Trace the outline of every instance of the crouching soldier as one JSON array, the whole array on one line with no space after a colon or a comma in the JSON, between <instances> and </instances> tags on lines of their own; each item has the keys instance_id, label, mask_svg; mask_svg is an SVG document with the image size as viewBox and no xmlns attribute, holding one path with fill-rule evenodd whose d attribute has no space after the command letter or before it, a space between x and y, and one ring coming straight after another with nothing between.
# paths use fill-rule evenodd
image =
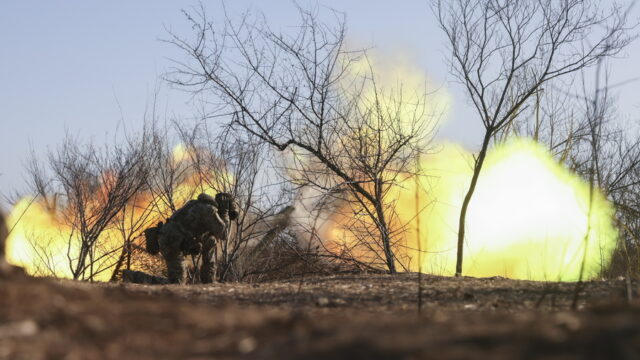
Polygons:
<instances>
[{"instance_id":1,"label":"crouching soldier","mask_svg":"<svg viewBox=\"0 0 640 360\"><path fill-rule=\"evenodd\" d=\"M237 207L231 195L226 193L220 193L214 198L206 194L200 194L196 200L191 200L173 214L164 224L160 223L155 227L145 230L147 251L152 254L161 253L166 263L169 283L184 283L186 279L185 262L185 255L193 255L202 254L202 265L200 273L202 282L211 282L214 269L212 258L216 240L225 238L229 229L231 220L235 220L238 215Z\"/></svg>"}]
</instances>

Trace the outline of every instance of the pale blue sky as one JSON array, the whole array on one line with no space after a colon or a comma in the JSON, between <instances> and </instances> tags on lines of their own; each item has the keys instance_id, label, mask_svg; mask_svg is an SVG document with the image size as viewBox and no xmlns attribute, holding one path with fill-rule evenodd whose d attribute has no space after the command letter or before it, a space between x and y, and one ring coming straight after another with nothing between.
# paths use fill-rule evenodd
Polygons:
<instances>
[{"instance_id":1,"label":"pale blue sky","mask_svg":"<svg viewBox=\"0 0 640 360\"><path fill-rule=\"evenodd\" d=\"M23 189L23 165L29 154L30 144L40 154L60 143L66 130L79 136L101 142L114 133L119 123L135 129L142 123L143 113L160 82L158 78L169 66L168 59L182 56L173 47L158 40L166 37L165 25L178 33L189 34L189 27L179 9L199 4L195 1L139 0L86 1L82 0L1 0L0 5L0 154L0 192ZM386 54L398 54L409 59L453 95L453 108L450 119L440 131L440 136L473 147L479 140L479 126L468 107L459 86L451 83L444 61L443 39L428 8L427 0L374 1L370 0L318 0L319 4L346 12L350 41L364 45L373 45ZM250 8L264 12L268 20L276 27L295 25L298 19L293 2L289 0L228 0L227 6L232 14ZM634 43L626 53L626 57L615 62L613 77L617 79L640 77L640 44ZM186 118L193 112L184 94L164 88L160 96L162 110ZM622 114L635 120L640 100L640 85L636 82L623 88L620 101ZM203 1L213 19L219 18L219 1ZM637 8L634 15L640 14Z\"/></svg>"}]
</instances>

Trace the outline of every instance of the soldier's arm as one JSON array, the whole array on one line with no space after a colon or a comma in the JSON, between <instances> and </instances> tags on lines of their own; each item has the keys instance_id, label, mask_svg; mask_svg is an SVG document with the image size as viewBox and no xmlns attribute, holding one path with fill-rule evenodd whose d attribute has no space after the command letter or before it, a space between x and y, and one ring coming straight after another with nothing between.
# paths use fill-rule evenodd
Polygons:
<instances>
[{"instance_id":1,"label":"soldier's arm","mask_svg":"<svg viewBox=\"0 0 640 360\"><path fill-rule=\"evenodd\" d=\"M239 215L239 211L238 206L234 198L231 194L227 193L218 193L215 198L216 202L218 205L218 212L223 219L226 215L232 221L237 219Z\"/></svg>"}]
</instances>

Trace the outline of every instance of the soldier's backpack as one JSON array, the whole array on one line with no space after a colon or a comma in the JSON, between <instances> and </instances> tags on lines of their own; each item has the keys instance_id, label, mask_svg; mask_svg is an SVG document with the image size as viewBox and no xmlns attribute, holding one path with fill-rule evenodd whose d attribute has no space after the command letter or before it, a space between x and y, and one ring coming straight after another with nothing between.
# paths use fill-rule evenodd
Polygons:
<instances>
[{"instance_id":1,"label":"soldier's backpack","mask_svg":"<svg viewBox=\"0 0 640 360\"><path fill-rule=\"evenodd\" d=\"M154 255L158 254L160 250L158 240L160 229L164 223L159 222L157 226L149 228L144 231L145 240L146 244L146 251L150 254Z\"/></svg>"}]
</instances>

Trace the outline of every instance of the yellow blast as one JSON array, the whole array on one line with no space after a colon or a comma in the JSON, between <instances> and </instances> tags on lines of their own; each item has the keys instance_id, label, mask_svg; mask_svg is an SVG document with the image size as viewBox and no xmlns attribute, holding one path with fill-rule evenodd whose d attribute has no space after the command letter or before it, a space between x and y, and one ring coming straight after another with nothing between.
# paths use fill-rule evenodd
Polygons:
<instances>
[{"instance_id":1,"label":"yellow blast","mask_svg":"<svg viewBox=\"0 0 640 360\"><path fill-rule=\"evenodd\" d=\"M11 231L7 240L6 248L7 260L12 263L24 267L29 274L36 275L53 275L70 278L71 272L67 258L67 249L70 254L77 254L78 248L76 241L68 241L72 236L71 228L61 223L53 212L48 211L44 205L29 198L23 198L18 202L9 215L8 222Z\"/></svg>"},{"instance_id":2,"label":"yellow blast","mask_svg":"<svg viewBox=\"0 0 640 360\"><path fill-rule=\"evenodd\" d=\"M583 259L585 279L596 277L609 263L616 244L617 233L612 223L613 207L597 189L591 197L589 185L555 161L544 147L528 139L515 139L490 150L468 211L463 274L471 276L501 276L520 279L570 281L578 278ZM421 165L426 175L418 180L407 177L391 196L399 213L399 223L409 225L403 240L409 250L397 249L401 258L410 258L410 270L445 275L454 275L459 213L472 173L473 156L454 144L446 144L434 154L423 159ZM26 267L30 273L46 273L39 255L43 251L30 246L31 231L37 230L37 235L50 240L46 247L51 255L46 261L56 266L54 273L58 276L69 276L66 248L71 231L62 225L39 204L35 203L28 209L10 236L7 253L10 261ZM400 64L378 73L378 84L402 84L401 98L405 104L421 104L423 94L430 89L424 75L413 67ZM330 246L353 242L346 225L349 221L337 215L319 231ZM426 114L443 112L451 101L447 92L438 92L427 104ZM24 200L14 208L9 219L9 225L16 223L29 202ZM188 149L178 145L173 153L176 162L188 159ZM410 119L418 105L393 110L400 112L400 118ZM353 66L354 75L367 72L371 63L361 61ZM421 247L416 244L416 209L423 209L419 213ZM180 185L192 194L195 185L188 182ZM370 100L371 88L364 90L364 100ZM117 234L104 234L117 240ZM424 251L418 256L418 247ZM423 265L418 267L418 257Z\"/></svg>"},{"instance_id":3,"label":"yellow blast","mask_svg":"<svg viewBox=\"0 0 640 360\"><path fill-rule=\"evenodd\" d=\"M614 211L612 206L596 188L591 195L590 186L556 161L543 146L529 139L517 138L491 149L487 157L467 214L463 274L473 276L501 276L520 279L566 281L577 280L584 258L584 278L597 277L608 265L616 245L617 232L612 222ZM407 231L393 240L400 244L395 250L400 260L412 270L453 276L455 270L458 224L461 206L472 176L473 155L454 144L445 144L435 153L421 160L421 165L426 176L417 179L408 177L388 195L387 204L394 204L399 216L396 222L407 227ZM401 85L399 92L404 104L419 104L425 100L420 97L429 83L422 72L403 62L386 62L384 57L375 56L355 64L356 73L366 73L370 65L379 70L377 84L393 89ZM335 215L319 230L330 249L350 248L354 256L365 262L373 257L369 246L357 246L359 237L349 230L352 221L341 214L353 214L352 209L343 209ZM437 114L449 108L450 98L448 93L438 91L436 97L428 97L425 114ZM416 107L409 106L401 109L386 109L393 113L398 111L401 119L411 120ZM364 92L364 103L372 96L372 87ZM388 99L395 92L381 94L383 99ZM394 106L392 100L390 105L383 102L382 107ZM419 247L417 243L418 233L421 238ZM416 209L422 209L416 217ZM420 232L415 230L419 222Z\"/></svg>"},{"instance_id":4,"label":"yellow blast","mask_svg":"<svg viewBox=\"0 0 640 360\"><path fill-rule=\"evenodd\" d=\"M612 223L613 210L611 205L596 188L590 205L590 186L577 176L556 162L544 147L528 139L515 139L507 143L496 147L489 152L467 214L467 233L465 241L463 274L471 276L501 276L518 279L561 281L577 280L583 259L585 278L597 277L608 264L616 245L617 233ZM422 166L427 176L419 179L420 189L416 189L416 179L407 179L398 194L399 221L411 225L405 236L410 248L416 249L415 231L416 227L415 209L420 208L422 272L452 275L455 269L458 223L460 208L472 174L472 156L460 147L448 144L439 151L423 160ZM416 251L408 254L412 259L412 270L418 270ZM416 191L420 192L418 197L420 204L416 207Z\"/></svg>"},{"instance_id":5,"label":"yellow blast","mask_svg":"<svg viewBox=\"0 0 640 360\"><path fill-rule=\"evenodd\" d=\"M80 243L78 235L61 217L58 210L48 210L44 203L29 197L20 200L10 212L7 223L11 231L7 240L6 259L13 264L23 267L30 275L72 278L71 268L77 261ZM113 268L118 259L123 242L121 232L112 226L104 230L100 236L99 245L96 249L96 258L95 269L101 269L92 280L107 281L111 278ZM146 217L144 223L136 233L136 237L141 236L141 231L156 224L171 213L166 202L154 197L152 193L144 192L137 195L136 199L129 204L129 208L135 209L132 217L126 216L126 227L131 229L133 220L142 215L143 209L152 209L151 215ZM196 175L187 177L175 187L172 196L179 205L201 192L212 194L217 193L212 187L198 183ZM172 150L172 159L176 164L190 161L189 149L180 143ZM231 174L226 176L231 180Z\"/></svg>"}]
</instances>

